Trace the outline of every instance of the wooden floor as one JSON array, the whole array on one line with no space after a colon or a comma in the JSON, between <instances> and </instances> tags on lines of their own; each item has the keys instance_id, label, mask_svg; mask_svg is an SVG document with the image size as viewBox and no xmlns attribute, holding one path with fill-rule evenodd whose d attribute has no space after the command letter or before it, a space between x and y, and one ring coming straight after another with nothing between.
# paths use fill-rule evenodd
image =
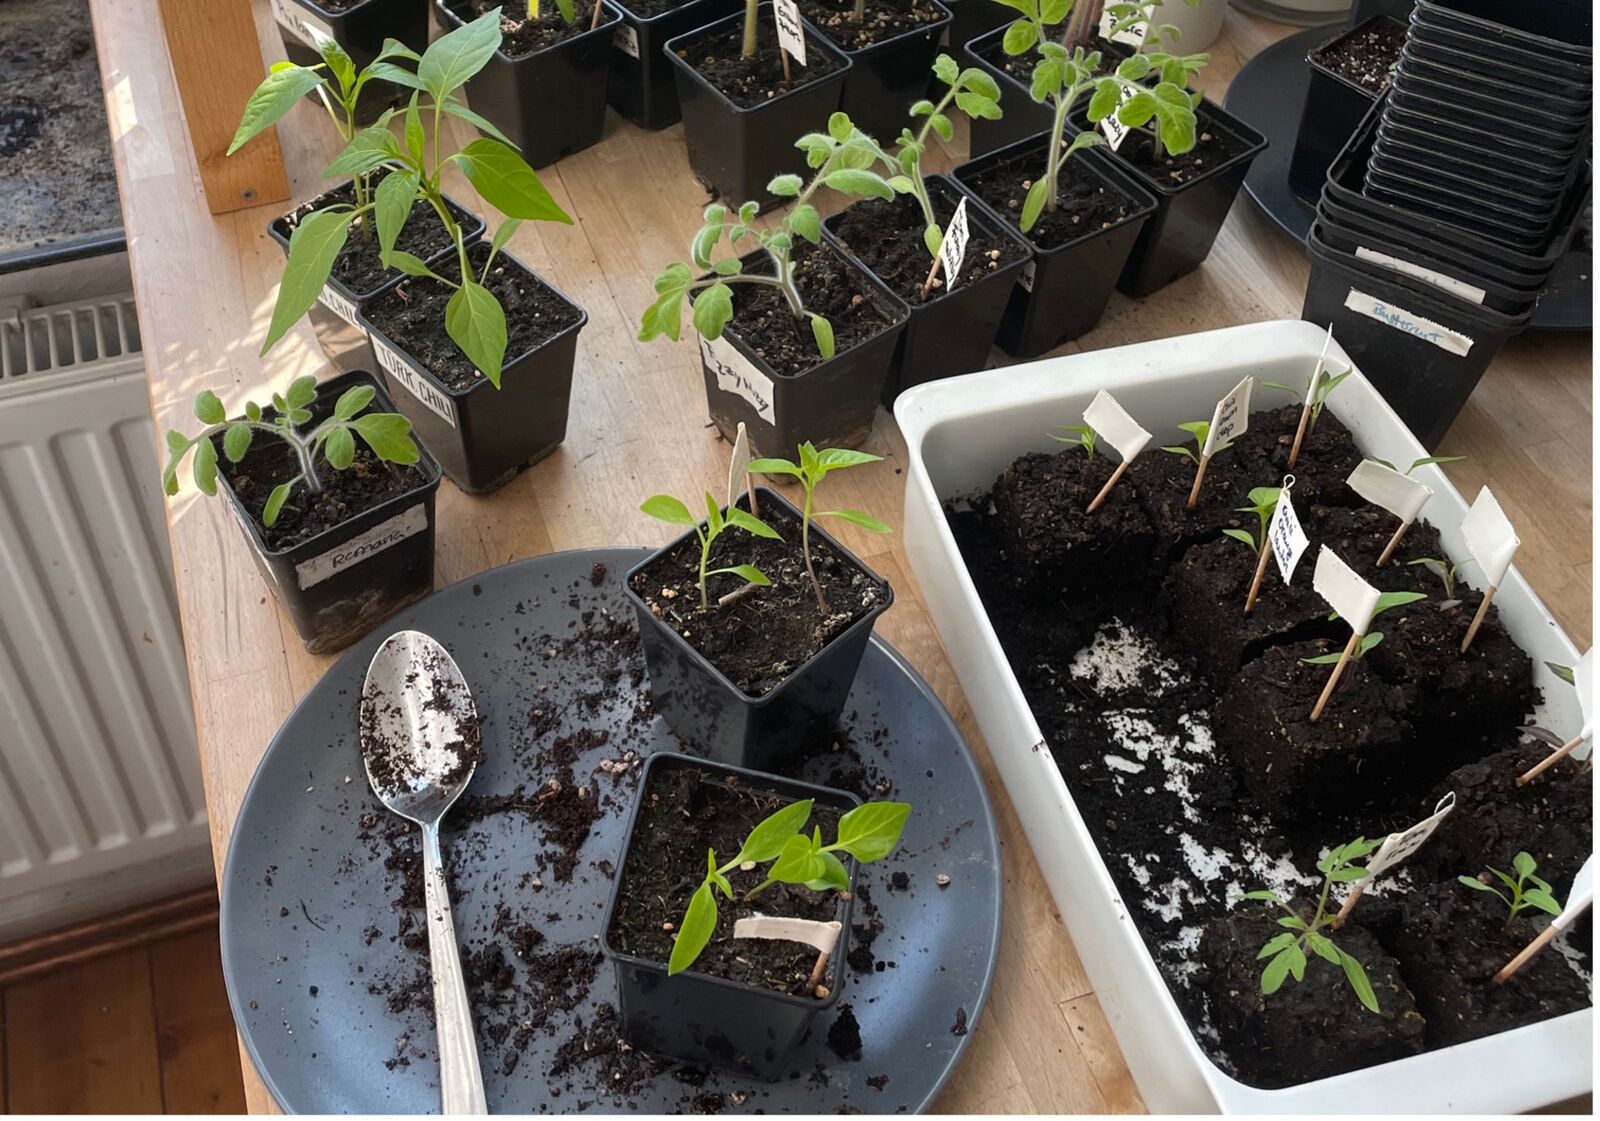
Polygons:
<instances>
[{"instance_id":1,"label":"wooden floor","mask_svg":"<svg viewBox=\"0 0 1600 1121\"><path fill-rule=\"evenodd\" d=\"M246 1106L235 1035L223 985L215 922L202 928L114 952L38 976L0 986L0 1112L19 1114L90 1113L242 1113Z\"/></svg>"}]
</instances>

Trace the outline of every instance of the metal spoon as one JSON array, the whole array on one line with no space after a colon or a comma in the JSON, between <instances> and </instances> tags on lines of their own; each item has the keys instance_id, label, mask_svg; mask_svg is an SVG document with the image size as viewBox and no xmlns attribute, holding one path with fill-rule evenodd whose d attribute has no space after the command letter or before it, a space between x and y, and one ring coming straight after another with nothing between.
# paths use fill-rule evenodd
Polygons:
<instances>
[{"instance_id":1,"label":"metal spoon","mask_svg":"<svg viewBox=\"0 0 1600 1121\"><path fill-rule=\"evenodd\" d=\"M375 652L362 689L360 733L366 771L373 790L388 809L422 827L426 905L443 1110L447 1114L486 1114L487 1106L476 1041L454 928L439 841L439 822L468 784L482 755L478 719L470 690L450 654L428 634L407 630L392 634Z\"/></svg>"}]
</instances>

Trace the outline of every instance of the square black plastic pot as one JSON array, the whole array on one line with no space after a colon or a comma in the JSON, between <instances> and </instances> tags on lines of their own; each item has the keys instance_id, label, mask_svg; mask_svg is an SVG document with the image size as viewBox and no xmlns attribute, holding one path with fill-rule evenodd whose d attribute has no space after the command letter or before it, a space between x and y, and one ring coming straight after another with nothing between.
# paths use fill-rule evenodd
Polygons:
<instances>
[{"instance_id":1,"label":"square black plastic pot","mask_svg":"<svg viewBox=\"0 0 1600 1121\"><path fill-rule=\"evenodd\" d=\"M603 134L615 27L622 17L610 3L603 2L600 26L588 29L591 5L579 2L577 20L587 29L541 50L514 57L499 49L466 85L466 98L471 108L501 130L519 149L528 164L538 169L599 142ZM434 0L441 25L449 32L475 17L470 0Z\"/></svg>"},{"instance_id":2,"label":"square black plastic pot","mask_svg":"<svg viewBox=\"0 0 1600 1121\"><path fill-rule=\"evenodd\" d=\"M423 450L416 468L424 478L413 490L385 501L300 544L273 552L266 544L260 527L233 490L226 471L218 471L218 484L239 523L259 571L309 652L321 654L341 649L362 637L388 616L432 591L435 530L435 499L440 477L439 465ZM395 412L393 402L375 376L362 370L336 376L322 383L312 410L312 427L328 417L342 392L358 385L369 385L377 391L370 412ZM269 421L277 412L269 406L262 413Z\"/></svg>"},{"instance_id":3,"label":"square black plastic pot","mask_svg":"<svg viewBox=\"0 0 1600 1121\"><path fill-rule=\"evenodd\" d=\"M308 29L304 35L290 28L308 28L329 36L350 55L358 71L375 60L386 38L394 38L419 54L428 44L427 0L365 0L343 11L332 11L311 0L271 0L271 8L289 61L308 67L324 65L321 57L311 43ZM370 125L387 107L403 103L411 91L386 80L373 78L363 88L357 107L357 122ZM314 92L306 96L319 101Z\"/></svg>"},{"instance_id":4,"label":"square black plastic pot","mask_svg":"<svg viewBox=\"0 0 1600 1121\"><path fill-rule=\"evenodd\" d=\"M1008 25L1018 17L1019 12L990 0L943 0L944 5L952 14L952 20L945 30L944 43L953 54L963 50L972 40L997 28Z\"/></svg>"},{"instance_id":5,"label":"square black plastic pot","mask_svg":"<svg viewBox=\"0 0 1600 1121\"><path fill-rule=\"evenodd\" d=\"M526 353L506 356L499 389L484 378L465 390L444 383L393 340L369 316L378 297L363 307L360 318L368 332L390 391L422 442L436 456L444 472L459 489L472 495L492 492L555 450L565 438L578 336L588 320L582 309L510 254L502 251L496 265L517 270L579 311L578 321Z\"/></svg>"},{"instance_id":6,"label":"square black plastic pot","mask_svg":"<svg viewBox=\"0 0 1600 1121\"><path fill-rule=\"evenodd\" d=\"M1487 128L1515 119L1520 133L1555 150L1579 146L1588 128L1589 114L1582 108L1557 108L1571 103L1552 97L1541 98L1537 103L1521 103L1504 100L1485 91L1483 87L1463 88L1428 78L1403 64L1395 72L1391 86L1396 93L1415 98L1434 111Z\"/></svg>"},{"instance_id":7,"label":"square black plastic pot","mask_svg":"<svg viewBox=\"0 0 1600 1121\"><path fill-rule=\"evenodd\" d=\"M1364 182L1367 197L1435 218L1450 225L1473 231L1486 238L1512 246L1525 252L1535 252L1548 241L1553 225L1553 208L1546 208L1543 218L1524 211L1503 210L1480 199L1470 199L1432 183L1416 181L1405 176L1390 174L1370 165Z\"/></svg>"},{"instance_id":8,"label":"square black plastic pot","mask_svg":"<svg viewBox=\"0 0 1600 1121\"><path fill-rule=\"evenodd\" d=\"M801 136L824 127L830 115L838 110L851 64L849 58L809 27L804 28L808 60L816 53L840 63L839 68L814 80L798 81L792 89L750 109L739 106L703 77L680 52L692 53L695 43L703 36L725 28L743 19L741 12L671 40L663 48L674 73L690 168L695 177L713 194L736 205L752 199L768 206L779 199L767 191L767 183L780 173L806 174L805 155L793 145ZM773 18L770 4L763 4L758 18L769 26ZM806 68L791 65L793 70L803 72Z\"/></svg>"},{"instance_id":9,"label":"square black plastic pot","mask_svg":"<svg viewBox=\"0 0 1600 1121\"><path fill-rule=\"evenodd\" d=\"M825 542L884 591L882 602L761 697L745 693L669 625L656 617L633 587L634 580L683 541L692 538L692 531L648 557L629 572L623 586L636 611L655 709L684 743L714 761L769 771L785 759L819 747L833 732L847 700L877 617L893 604L893 589L814 522L810 534ZM776 491L757 487L759 507L780 506L798 521L802 513Z\"/></svg>"},{"instance_id":10,"label":"square black plastic pot","mask_svg":"<svg viewBox=\"0 0 1600 1121\"><path fill-rule=\"evenodd\" d=\"M939 12L939 19L864 48L844 51L853 62L845 83L840 107L858 128L872 136L890 140L911 124L909 109L912 104L926 96L933 62L940 49L940 40L951 19L949 10L936 0L918 0Z\"/></svg>"},{"instance_id":11,"label":"square black plastic pot","mask_svg":"<svg viewBox=\"0 0 1600 1121\"><path fill-rule=\"evenodd\" d=\"M1034 256L1012 289L996 341L1009 355L1031 358L1089 331L1099 322L1143 229L1158 211L1158 200L1116 161L1096 147L1077 152L1068 163L1068 174L1083 174L1132 201L1134 212L1108 229L1094 230L1064 245L1044 249L1024 234ZM974 196L974 178L1000 162L1045 147L1049 138L1040 134L955 168L954 175ZM975 203L996 220L1015 230L1014 217L997 212L975 197Z\"/></svg>"},{"instance_id":12,"label":"square black plastic pot","mask_svg":"<svg viewBox=\"0 0 1600 1121\"><path fill-rule=\"evenodd\" d=\"M1501 45L1542 56L1552 64L1587 66L1592 64L1592 5L1586 0L1543 0L1539 3L1506 3L1502 0L1453 0L1449 3L1417 0L1413 13L1413 22L1423 22L1454 30Z\"/></svg>"},{"instance_id":13,"label":"square black plastic pot","mask_svg":"<svg viewBox=\"0 0 1600 1121\"><path fill-rule=\"evenodd\" d=\"M1004 58L1003 41L1006 29L1014 20L1014 10L989 0L982 0L1003 14L1002 25L962 45L966 65L979 67L989 73L1001 87L1003 116L997 120L982 118L972 119L969 124L969 159L974 159L1033 136L1050 128L1053 122L1053 111L1049 106L1032 100L1029 85L1008 74L1002 64ZM1132 52L1126 45L1098 39L1093 46L1108 61L1126 59Z\"/></svg>"},{"instance_id":14,"label":"square black plastic pot","mask_svg":"<svg viewBox=\"0 0 1600 1121\"><path fill-rule=\"evenodd\" d=\"M1380 118L1373 148L1373 160L1381 155L1431 167L1438 173L1504 191L1522 191L1535 200L1562 196L1570 182L1550 168L1542 168L1506 155L1489 155L1481 149L1454 144Z\"/></svg>"},{"instance_id":15,"label":"square black plastic pot","mask_svg":"<svg viewBox=\"0 0 1600 1121\"><path fill-rule=\"evenodd\" d=\"M689 969L669 977L666 964L624 953L611 946L611 930L642 804L648 798L653 777L666 768L694 768L740 779L745 785L770 791L792 802L809 798L845 813L861 803L849 793L669 752L658 752L647 759L626 828L626 840L605 912L600 948L615 968L624 1037L633 1048L699 1065L710 1065L772 1081L797 1072L790 1057L810 1031L819 1013L831 1009L838 1001L844 981L856 871L855 860L847 860L851 890L839 901L840 943L827 966L827 998L807 998L748 985Z\"/></svg>"},{"instance_id":16,"label":"square black plastic pot","mask_svg":"<svg viewBox=\"0 0 1600 1121\"><path fill-rule=\"evenodd\" d=\"M641 128L659 130L675 123L681 118L674 69L663 52L667 41L718 20L741 8L740 0L691 0L652 16L638 15L622 0L612 0L622 16L613 36L614 53L607 91L608 102L624 117Z\"/></svg>"},{"instance_id":17,"label":"square black plastic pot","mask_svg":"<svg viewBox=\"0 0 1600 1121\"><path fill-rule=\"evenodd\" d=\"M1408 41L1442 47L1472 55L1478 65L1488 64L1491 73L1507 68L1529 74L1544 74L1561 88L1576 90L1592 85L1592 54L1578 60L1549 44L1535 48L1519 37L1514 30L1502 24L1485 24L1483 29L1474 29L1459 24L1452 26L1438 18L1438 9L1431 5L1412 9Z\"/></svg>"},{"instance_id":18,"label":"square black plastic pot","mask_svg":"<svg viewBox=\"0 0 1600 1121\"><path fill-rule=\"evenodd\" d=\"M925 177L931 197L950 201L952 211L962 196L968 197L968 225L989 237L1010 241L1022 255L1012 263L971 281L959 278L954 290L946 289L922 304L908 304L909 318L894 356L881 398L888 408L900 392L917 384L984 369L1013 289L1033 253L1027 242L1006 223L999 220L951 178L939 175ZM842 215L833 215L824 222L824 238L869 273L872 265L853 253L836 235Z\"/></svg>"},{"instance_id":19,"label":"square black plastic pot","mask_svg":"<svg viewBox=\"0 0 1600 1121\"><path fill-rule=\"evenodd\" d=\"M779 374L729 327L715 343L699 338L709 417L731 442L741 421L746 425L750 441L762 454L788 456L803 442L846 448L857 447L869 435L909 311L905 303L868 272L828 243L814 251L835 253L861 276L868 296L887 320L881 332L795 375ZM763 260L763 251L758 250L744 257L747 269Z\"/></svg>"},{"instance_id":20,"label":"square black plastic pot","mask_svg":"<svg viewBox=\"0 0 1600 1121\"><path fill-rule=\"evenodd\" d=\"M1328 167L1375 102L1376 94L1324 66L1316 56L1344 40L1364 33L1381 22L1400 27L1399 21L1378 15L1344 32L1308 53L1306 60L1309 73L1306 97L1290 163L1289 184L1295 194L1313 203L1321 189Z\"/></svg>"},{"instance_id":21,"label":"square black plastic pot","mask_svg":"<svg viewBox=\"0 0 1600 1121\"><path fill-rule=\"evenodd\" d=\"M1463 94L1473 97L1486 96L1498 102L1520 103L1531 99L1542 117L1552 117L1570 122L1586 123L1592 112L1592 89L1576 89L1551 81L1539 72L1530 72L1507 66L1492 67L1478 64L1472 56L1435 47L1416 48L1408 43L1401 51L1400 68L1408 74L1448 88L1459 86Z\"/></svg>"}]
</instances>

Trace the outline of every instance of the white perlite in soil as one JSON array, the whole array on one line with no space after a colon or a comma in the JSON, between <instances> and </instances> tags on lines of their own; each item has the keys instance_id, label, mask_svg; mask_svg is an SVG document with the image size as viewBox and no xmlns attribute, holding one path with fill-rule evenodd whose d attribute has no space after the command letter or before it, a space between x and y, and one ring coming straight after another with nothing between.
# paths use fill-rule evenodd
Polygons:
<instances>
[{"instance_id":1,"label":"white perlite in soil","mask_svg":"<svg viewBox=\"0 0 1600 1121\"><path fill-rule=\"evenodd\" d=\"M1103 698L1135 690L1158 698L1169 688L1182 680L1181 668L1140 633L1126 626L1118 619L1112 619L1097 630L1091 645L1077 652L1069 668L1070 676Z\"/></svg>"}]
</instances>

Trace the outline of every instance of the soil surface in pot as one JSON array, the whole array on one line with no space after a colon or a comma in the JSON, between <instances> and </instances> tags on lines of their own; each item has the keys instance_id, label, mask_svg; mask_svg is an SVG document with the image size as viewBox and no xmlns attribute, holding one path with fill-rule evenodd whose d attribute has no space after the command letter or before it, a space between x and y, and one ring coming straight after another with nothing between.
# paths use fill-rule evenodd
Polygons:
<instances>
[{"instance_id":1,"label":"soil surface in pot","mask_svg":"<svg viewBox=\"0 0 1600 1121\"><path fill-rule=\"evenodd\" d=\"M1046 208L1026 237L1038 248L1048 250L1063 246L1108 229L1129 217L1138 207L1128 198L1087 169L1083 160L1067 159L1059 174L1057 208ZM996 213L1007 216L1019 229L1023 203L1031 185L1046 170L1047 154L1042 144L1036 149L1006 158L967 180L968 186Z\"/></svg>"},{"instance_id":2,"label":"soil surface in pot","mask_svg":"<svg viewBox=\"0 0 1600 1121\"><path fill-rule=\"evenodd\" d=\"M828 76L843 67L842 61L823 51L808 51L808 65L803 68L791 62L792 81L786 81L775 26L769 15L758 21L757 50L751 59L742 59L742 20L701 34L688 44L677 49L677 53L708 83L740 108L756 108L775 98Z\"/></svg>"},{"instance_id":3,"label":"soil surface in pot","mask_svg":"<svg viewBox=\"0 0 1600 1121\"><path fill-rule=\"evenodd\" d=\"M1180 156L1165 151L1157 158L1152 134L1144 130L1135 130L1123 143L1114 155L1147 177L1159 190L1175 190L1207 177L1249 149L1245 141L1213 125L1211 115L1203 104L1196 112L1196 145ZM1081 128L1088 125L1085 118L1078 122Z\"/></svg>"},{"instance_id":4,"label":"soil surface in pot","mask_svg":"<svg viewBox=\"0 0 1600 1121\"><path fill-rule=\"evenodd\" d=\"M1249 462L1259 478L1252 486L1280 486L1284 475L1294 474L1293 494L1298 509L1314 504L1362 507L1365 503L1345 482L1363 458L1346 427L1329 410L1323 409L1312 424L1309 420L1300 453L1291 469L1289 461L1301 413L1301 404L1292 404L1253 414L1250 429L1235 443L1235 454ZM1271 387L1258 386L1258 393Z\"/></svg>"},{"instance_id":5,"label":"soil surface in pot","mask_svg":"<svg viewBox=\"0 0 1600 1121\"><path fill-rule=\"evenodd\" d=\"M353 221L344 247L335 259L331 275L359 298L369 295L401 273L384 267L374 225L364 216ZM430 204L419 200L413 206L409 217L396 243L396 248L426 261L453 246L453 239ZM274 223L279 233L286 238L307 214L333 205L354 205L354 185L345 184L295 209ZM454 219L463 229L469 230L479 223L474 216L454 204L447 204Z\"/></svg>"},{"instance_id":6,"label":"soil surface in pot","mask_svg":"<svg viewBox=\"0 0 1600 1121\"><path fill-rule=\"evenodd\" d=\"M828 319L834 331L836 357L890 328L894 318L880 306L863 273L830 247L799 242L794 249L796 283L806 310ZM735 295L733 317L726 328L779 376L795 376L823 363L808 317L796 319L782 293L771 285L741 285ZM772 264L764 256L749 268L752 273L771 276Z\"/></svg>"},{"instance_id":7,"label":"soil surface in pot","mask_svg":"<svg viewBox=\"0 0 1600 1121\"><path fill-rule=\"evenodd\" d=\"M838 47L848 52L860 50L946 19L946 15L929 4L910 0L866 0L862 19L858 22L854 17L854 4L837 0L801 0L801 15Z\"/></svg>"},{"instance_id":8,"label":"soil surface in pot","mask_svg":"<svg viewBox=\"0 0 1600 1121\"><path fill-rule=\"evenodd\" d=\"M430 278L407 278L372 302L363 312L382 333L447 387L457 391L467 391L487 380L445 332L446 307L455 290ZM504 309L508 336L504 369L581 321L582 311L518 262L503 253L497 255L485 284ZM467 250L474 273L480 276L490 248L480 243ZM452 261L439 264L435 271L451 280L460 277L459 265Z\"/></svg>"},{"instance_id":9,"label":"soil surface in pot","mask_svg":"<svg viewBox=\"0 0 1600 1121\"><path fill-rule=\"evenodd\" d=\"M880 580L813 533L811 541L812 564L828 610L819 607L803 562L800 520L771 502L759 511L763 521L783 536L781 540L757 537L737 530L726 530L713 545L708 569L753 563L771 582L718 607L718 600L747 586L738 575L713 575L707 581L710 612L701 609L698 582L700 556L698 543L692 536L633 578L632 587L655 615L669 625L745 693L755 698L766 694L885 600L888 593ZM748 511L748 495L738 505Z\"/></svg>"},{"instance_id":10,"label":"soil surface in pot","mask_svg":"<svg viewBox=\"0 0 1600 1121\"><path fill-rule=\"evenodd\" d=\"M1215 454L1209 462L1192 510L1187 504L1198 468L1196 460L1158 447L1149 447L1131 464L1128 474L1144 504L1162 551L1174 555L1188 546L1216 535L1219 527L1245 528L1254 533L1258 524L1254 515L1240 512L1240 508L1248 506L1248 492L1255 487L1278 485L1269 472L1242 447L1236 446ZM1195 451L1193 440L1167 445L1182 446Z\"/></svg>"},{"instance_id":11,"label":"soil surface in pot","mask_svg":"<svg viewBox=\"0 0 1600 1121\"><path fill-rule=\"evenodd\" d=\"M1340 36L1310 52L1311 59L1325 68L1366 90L1374 96L1381 95L1389 86L1392 68L1399 59L1406 37L1405 25L1386 19L1379 19L1369 26Z\"/></svg>"},{"instance_id":12,"label":"soil surface in pot","mask_svg":"<svg viewBox=\"0 0 1600 1121\"><path fill-rule=\"evenodd\" d=\"M1032 50L1016 56L1006 54L1003 48L1003 37L998 37L975 54L985 62L999 69L1026 88L1031 86L1033 71L1039 60L1037 52ZM1098 73L1109 73L1115 64L1127 56L1129 52L1127 47L1096 38L1087 49L1101 51L1103 64Z\"/></svg>"},{"instance_id":13,"label":"soil surface in pot","mask_svg":"<svg viewBox=\"0 0 1600 1121\"><path fill-rule=\"evenodd\" d=\"M629 842L608 939L614 950L664 964L671 956L679 923L703 877L709 849L717 852L719 863L737 853L754 826L790 801L732 775L721 775L686 766L658 767L652 773ZM748 903L741 896L765 880L765 866L747 872L737 869L727 874L737 899L719 899L716 932L691 969L748 985L803 996L818 952L806 945L774 940L733 938L736 919L760 913L822 921L838 919L843 908L835 893L812 891L800 885L775 884ZM825 841L837 835L838 810L815 803L807 829L820 825Z\"/></svg>"},{"instance_id":14,"label":"soil surface in pot","mask_svg":"<svg viewBox=\"0 0 1600 1121\"><path fill-rule=\"evenodd\" d=\"M642 19L649 19L686 6L695 0L628 0L625 4L618 5L629 15Z\"/></svg>"},{"instance_id":15,"label":"soil surface in pot","mask_svg":"<svg viewBox=\"0 0 1600 1121\"><path fill-rule=\"evenodd\" d=\"M499 9L502 38L501 52L511 59L517 59L555 45L589 31L598 0L574 0L575 18L568 24L555 4L542 5L541 15L536 19L528 18L525 7L514 0L507 3L496 0L471 0L472 16L477 17ZM610 21L609 15L602 9L600 20L601 26Z\"/></svg>"},{"instance_id":16,"label":"soil surface in pot","mask_svg":"<svg viewBox=\"0 0 1600 1121\"><path fill-rule=\"evenodd\" d=\"M948 290L942 266L924 297L923 288L932 261L924 241L924 221L921 207L912 196L902 195L892 201L860 200L844 211L833 232L850 252L864 262L881 281L914 307L937 299ZM973 205L967 208L970 235L955 290L959 291L1029 255L1024 247L990 229ZM959 203L959 196L938 182L929 184L930 199L940 228L945 230Z\"/></svg>"}]
</instances>

